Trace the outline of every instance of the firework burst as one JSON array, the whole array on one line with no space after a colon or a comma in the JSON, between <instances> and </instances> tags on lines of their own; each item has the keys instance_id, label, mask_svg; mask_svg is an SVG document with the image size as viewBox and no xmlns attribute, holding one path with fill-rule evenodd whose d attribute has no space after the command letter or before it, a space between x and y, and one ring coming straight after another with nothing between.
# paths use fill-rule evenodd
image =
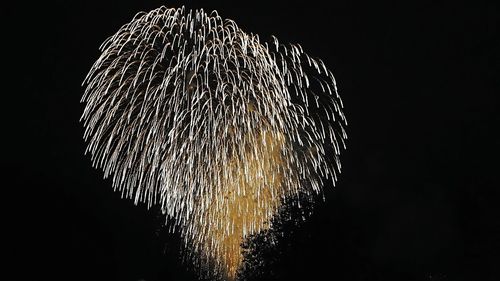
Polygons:
<instances>
[{"instance_id":1,"label":"firework burst","mask_svg":"<svg viewBox=\"0 0 500 281\"><path fill-rule=\"evenodd\" d=\"M346 137L344 127L346 123L333 75L321 60L308 56L299 45L282 45L273 37L270 43L260 42L259 36L242 31L232 20L222 20L215 11L209 14L201 10L171 9L162 7L147 13L139 13L100 46L102 53L91 69L84 82L86 89L82 99L85 104L83 116L86 139L94 167L102 168L105 177L112 177L113 188L136 203L143 202L149 207L159 205L170 224L178 228L194 260L217 276L233 280L242 261L241 244L248 236L269 228L271 220L285 199L307 197L320 193L325 179L335 180L340 168L339 156Z\"/></svg>"}]
</instances>

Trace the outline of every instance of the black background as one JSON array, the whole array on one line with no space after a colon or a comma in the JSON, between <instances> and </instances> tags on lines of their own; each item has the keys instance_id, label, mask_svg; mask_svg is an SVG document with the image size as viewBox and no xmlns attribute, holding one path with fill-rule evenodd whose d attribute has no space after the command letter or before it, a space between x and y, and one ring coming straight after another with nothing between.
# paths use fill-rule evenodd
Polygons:
<instances>
[{"instance_id":1,"label":"black background","mask_svg":"<svg viewBox=\"0 0 500 281\"><path fill-rule=\"evenodd\" d=\"M195 280L196 276L179 258L179 238L162 228L163 220L157 210L146 210L145 206L135 206L112 191L110 180L102 180L102 172L92 169L89 157L84 155L83 129L79 119L84 106L79 102L83 89L80 84L99 53L98 45L137 13L161 6L216 9L223 18L233 19L246 31L259 34L263 40L275 34L282 42L299 42L309 54L323 59L336 76L349 124L348 150L343 154L343 172L336 187L327 187L326 201L318 204L312 217L299 227L288 226L288 232L274 251L267 254L263 273L254 280L500 280L499 216L495 213L499 192L497 147L499 70L498 8L493 4L471 6L437 1L417 4L359 3L352 1L289 1L281 5L275 1L128 1L65 1L34 4L20 3L14 7L2 7L3 59L2 114L3 172L4 230L7 253L7 280Z\"/></svg>"}]
</instances>

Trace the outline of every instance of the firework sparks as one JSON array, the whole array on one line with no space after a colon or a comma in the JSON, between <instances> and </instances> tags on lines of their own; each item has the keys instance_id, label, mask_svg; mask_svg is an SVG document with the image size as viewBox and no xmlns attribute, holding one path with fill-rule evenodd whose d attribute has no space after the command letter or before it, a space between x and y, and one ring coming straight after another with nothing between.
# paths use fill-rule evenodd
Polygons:
<instances>
[{"instance_id":1,"label":"firework sparks","mask_svg":"<svg viewBox=\"0 0 500 281\"><path fill-rule=\"evenodd\" d=\"M335 179L340 169L339 155L347 137L343 128L346 124L333 75L321 60L308 56L299 45L282 45L274 36L270 43L261 43L258 36L241 30L234 21L221 19L215 11L209 14L201 10L171 9L162 7L147 13L140 13L101 45L102 54L92 67L84 82L86 89L82 99L85 104L83 116L86 139L94 167L102 168L105 177L112 177L113 187L125 197L151 206L159 205L169 221L178 227L194 258L204 265L209 265L215 275L234 280L242 259L240 245L246 237L271 227L269 223L285 199L300 195L311 196L320 192L325 179Z\"/></svg>"}]
</instances>

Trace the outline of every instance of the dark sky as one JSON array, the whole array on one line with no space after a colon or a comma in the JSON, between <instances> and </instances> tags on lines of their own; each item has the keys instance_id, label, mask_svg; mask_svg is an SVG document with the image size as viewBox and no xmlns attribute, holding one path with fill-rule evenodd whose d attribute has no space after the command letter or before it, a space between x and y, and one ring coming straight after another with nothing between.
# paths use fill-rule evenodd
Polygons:
<instances>
[{"instance_id":1,"label":"dark sky","mask_svg":"<svg viewBox=\"0 0 500 281\"><path fill-rule=\"evenodd\" d=\"M113 192L109 180L102 180L102 172L92 168L89 157L84 155L83 129L78 120L84 107L79 102L83 89L80 84L98 55L99 44L140 11L146 11L161 6L216 9L222 17L235 20L243 30L259 34L263 40L274 34L283 42L300 43L309 54L322 58L336 76L349 124L348 150L342 156L343 172L336 187L327 187L325 202L320 202L308 221L298 226L285 225L286 233L274 250L262 247L262 273L249 276L249 280L322 280L417 281L500 280L500 222L496 210L499 192L498 176L499 82L499 51L498 9L494 4L471 6L435 1L424 4L385 4L378 1L365 5L352 1L289 1L280 6L276 1L128 1L101 1L58 1L36 5L22 4L2 9L5 82L2 86L4 123L2 135L4 183L2 187L7 225L3 229L6 234L8 280L195 280L195 274L180 262L178 237L162 228L163 220L158 211L134 205Z\"/></svg>"}]
</instances>

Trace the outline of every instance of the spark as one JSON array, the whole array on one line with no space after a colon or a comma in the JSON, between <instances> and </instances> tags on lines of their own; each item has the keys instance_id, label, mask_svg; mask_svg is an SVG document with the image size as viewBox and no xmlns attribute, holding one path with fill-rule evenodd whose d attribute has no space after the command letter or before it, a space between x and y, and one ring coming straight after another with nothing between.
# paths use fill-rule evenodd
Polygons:
<instances>
[{"instance_id":1,"label":"spark","mask_svg":"<svg viewBox=\"0 0 500 281\"><path fill-rule=\"evenodd\" d=\"M272 227L271 220L285 200L321 193L325 179L335 182L341 169L339 156L347 138L344 128L347 124L333 74L322 61L306 54L300 45L282 44L274 37L263 44L257 35L245 32L232 20L224 20L214 11L208 14L202 10L161 7L147 13L139 13L100 46L101 54L84 80L86 88L82 98L85 108L81 118L85 128L84 138L94 166L104 171L104 177L111 177L113 188L124 196L149 207L160 206L166 220L179 229L185 243L191 251L189 256L198 261L200 268L209 268L213 275L233 281L242 262L241 245L245 238Z\"/></svg>"}]
</instances>

